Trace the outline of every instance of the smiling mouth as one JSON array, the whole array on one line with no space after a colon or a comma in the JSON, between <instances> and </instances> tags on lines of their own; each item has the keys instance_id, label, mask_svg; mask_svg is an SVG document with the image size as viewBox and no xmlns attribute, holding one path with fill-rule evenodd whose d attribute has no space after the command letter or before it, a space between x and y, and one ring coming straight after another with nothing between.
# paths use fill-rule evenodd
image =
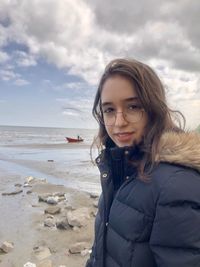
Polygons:
<instances>
[{"instance_id":1,"label":"smiling mouth","mask_svg":"<svg viewBox=\"0 0 200 267\"><path fill-rule=\"evenodd\" d=\"M116 133L113 135L120 136L125 136L132 135L134 133L132 132L124 132L120 133Z\"/></svg>"},{"instance_id":2,"label":"smiling mouth","mask_svg":"<svg viewBox=\"0 0 200 267\"><path fill-rule=\"evenodd\" d=\"M118 133L114 134L119 141L129 141L133 134L133 132L124 132L122 133Z\"/></svg>"}]
</instances>

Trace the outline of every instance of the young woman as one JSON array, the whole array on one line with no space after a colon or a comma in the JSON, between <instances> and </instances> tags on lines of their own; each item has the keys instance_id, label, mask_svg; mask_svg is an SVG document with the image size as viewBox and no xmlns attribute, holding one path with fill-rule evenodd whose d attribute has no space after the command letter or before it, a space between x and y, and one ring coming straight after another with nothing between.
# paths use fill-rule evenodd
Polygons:
<instances>
[{"instance_id":1,"label":"young woman","mask_svg":"<svg viewBox=\"0 0 200 267\"><path fill-rule=\"evenodd\" d=\"M148 66L135 60L117 59L109 63L100 81L93 107L93 114L99 124L99 132L97 140L103 149L96 160L101 174L102 193L99 202L99 207L95 223L95 239L90 258L85 266L90 267L200 267L200 261L200 135L193 132L185 132L177 122L184 118L180 112L170 110L166 103L164 88L156 73Z\"/></svg>"}]
</instances>

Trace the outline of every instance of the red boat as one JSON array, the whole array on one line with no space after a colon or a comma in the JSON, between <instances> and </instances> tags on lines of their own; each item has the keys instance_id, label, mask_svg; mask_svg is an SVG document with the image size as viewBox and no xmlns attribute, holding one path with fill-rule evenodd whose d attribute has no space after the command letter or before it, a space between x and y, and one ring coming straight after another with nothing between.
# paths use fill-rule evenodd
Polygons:
<instances>
[{"instance_id":1,"label":"red boat","mask_svg":"<svg viewBox=\"0 0 200 267\"><path fill-rule=\"evenodd\" d=\"M82 142L85 140L80 137L77 138L65 137L68 142L71 143Z\"/></svg>"}]
</instances>

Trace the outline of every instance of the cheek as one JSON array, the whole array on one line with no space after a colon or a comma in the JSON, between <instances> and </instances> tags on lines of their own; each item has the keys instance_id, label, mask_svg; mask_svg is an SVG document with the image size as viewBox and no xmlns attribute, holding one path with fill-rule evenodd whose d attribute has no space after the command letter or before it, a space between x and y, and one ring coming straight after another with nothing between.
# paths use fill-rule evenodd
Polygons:
<instances>
[{"instance_id":1,"label":"cheek","mask_svg":"<svg viewBox=\"0 0 200 267\"><path fill-rule=\"evenodd\" d=\"M147 125L145 124L144 124L141 129L141 134L144 135L146 134Z\"/></svg>"}]
</instances>

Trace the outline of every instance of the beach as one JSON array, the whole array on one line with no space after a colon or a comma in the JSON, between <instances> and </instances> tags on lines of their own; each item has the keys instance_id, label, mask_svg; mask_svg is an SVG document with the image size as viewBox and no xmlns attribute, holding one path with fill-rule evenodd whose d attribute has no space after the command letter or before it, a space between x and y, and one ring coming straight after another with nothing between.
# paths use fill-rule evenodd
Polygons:
<instances>
[{"instance_id":1,"label":"beach","mask_svg":"<svg viewBox=\"0 0 200 267\"><path fill-rule=\"evenodd\" d=\"M64 140L62 133L65 129L53 131L56 137L60 136L60 139L53 138L52 129L36 129L0 127L2 137L1 141L0 164L0 212L1 216L0 225L0 245L7 241L9 252L0 251L0 266L5 267L11 267L32 266L40 267L43 266L50 266L57 267L61 266L74 267L84 266L89 256L93 240L93 226L97 209L98 197L100 193L99 174L96 166L91 162L90 155L90 146L95 132L87 131L82 131L82 135L86 141L81 144L69 144ZM66 134L73 134L74 129ZM42 137L52 137L48 139ZM32 138L29 137L32 132Z\"/></svg>"}]
</instances>

